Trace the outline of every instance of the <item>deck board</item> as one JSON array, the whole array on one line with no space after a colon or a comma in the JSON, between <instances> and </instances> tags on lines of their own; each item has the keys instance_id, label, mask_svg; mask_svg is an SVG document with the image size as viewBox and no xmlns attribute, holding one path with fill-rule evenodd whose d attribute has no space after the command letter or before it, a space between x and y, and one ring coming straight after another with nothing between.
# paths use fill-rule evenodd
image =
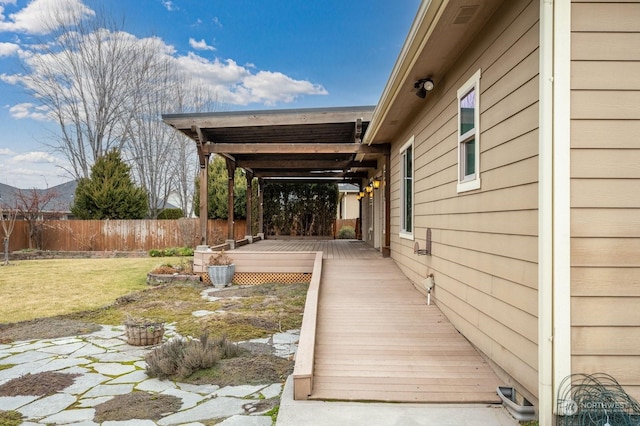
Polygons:
<instances>
[{"instance_id":1,"label":"deck board","mask_svg":"<svg viewBox=\"0 0 640 426\"><path fill-rule=\"evenodd\" d=\"M464 337L459 334L434 304L427 306L425 297L417 291L391 259L336 259L324 260L320 293L315 358L314 381L311 399L391 401L397 402L466 403L500 403L495 391L500 381L488 365Z\"/></svg>"},{"instance_id":2,"label":"deck board","mask_svg":"<svg viewBox=\"0 0 640 426\"><path fill-rule=\"evenodd\" d=\"M444 403L501 403L496 394L496 387L502 384L490 367L472 346L449 322L435 304L426 306L426 298L418 292L391 259L383 259L380 253L360 241L336 240L266 240L240 248L257 251L323 251L323 264L316 333L314 377L311 399L369 401Z\"/></svg>"}]
</instances>

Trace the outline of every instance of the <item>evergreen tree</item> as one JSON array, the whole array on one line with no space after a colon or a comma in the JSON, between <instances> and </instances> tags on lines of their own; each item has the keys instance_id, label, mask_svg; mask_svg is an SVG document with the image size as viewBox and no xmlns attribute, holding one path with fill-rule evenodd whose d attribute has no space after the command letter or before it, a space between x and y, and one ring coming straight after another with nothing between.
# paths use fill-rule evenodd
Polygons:
<instances>
[{"instance_id":1,"label":"evergreen tree","mask_svg":"<svg viewBox=\"0 0 640 426\"><path fill-rule=\"evenodd\" d=\"M228 219L228 182L226 162L221 156L215 155L209 164L208 175L208 219ZM239 219L246 218L246 198L247 184L244 169L236 168L234 178L234 218ZM200 183L198 177L195 183L194 206L196 215L199 215L200 197Z\"/></svg>"},{"instance_id":2,"label":"evergreen tree","mask_svg":"<svg viewBox=\"0 0 640 426\"><path fill-rule=\"evenodd\" d=\"M144 189L136 186L132 180L129 166L123 162L119 152L115 150L111 150L95 162L91 169L90 178L80 178L76 189L74 203L72 210L73 215L80 219L143 219L147 213L147 195Z\"/></svg>"}]
</instances>

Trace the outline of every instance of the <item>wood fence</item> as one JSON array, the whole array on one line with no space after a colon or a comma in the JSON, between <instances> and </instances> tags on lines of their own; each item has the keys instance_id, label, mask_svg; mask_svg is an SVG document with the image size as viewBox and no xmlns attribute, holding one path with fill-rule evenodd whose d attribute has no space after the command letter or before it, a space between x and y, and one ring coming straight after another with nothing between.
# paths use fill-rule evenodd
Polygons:
<instances>
[{"instance_id":1,"label":"wood fence","mask_svg":"<svg viewBox=\"0 0 640 426\"><path fill-rule=\"evenodd\" d=\"M201 241L199 218L185 218L176 220L50 220L38 223L42 229L41 233L42 249L54 251L144 251L174 247L196 247ZM29 248L27 221L16 221L15 228L11 235L9 248L11 252ZM209 230L208 241L210 245L224 243L227 235L227 220L209 220ZM245 237L246 221L242 219L234 221L234 239L239 240ZM356 219L351 220L336 220L333 237L343 225L356 226Z\"/></svg>"},{"instance_id":2,"label":"wood fence","mask_svg":"<svg viewBox=\"0 0 640 426\"><path fill-rule=\"evenodd\" d=\"M39 223L42 227L41 241L43 250L61 251L130 251L158 249L173 247L194 247L201 242L199 219L193 218L176 220L49 220ZM29 248L27 221L16 221L15 227L10 240L10 251L14 251ZM227 220L209 220L209 229L208 242L212 245L224 242L227 234ZM237 240L245 237L245 220L235 220L234 225L234 233Z\"/></svg>"}]
</instances>

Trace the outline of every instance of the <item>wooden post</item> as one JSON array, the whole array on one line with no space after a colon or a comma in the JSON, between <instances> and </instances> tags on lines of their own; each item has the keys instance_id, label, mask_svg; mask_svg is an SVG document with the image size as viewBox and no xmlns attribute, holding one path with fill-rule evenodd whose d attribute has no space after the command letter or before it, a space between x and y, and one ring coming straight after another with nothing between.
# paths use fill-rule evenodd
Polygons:
<instances>
[{"instance_id":1,"label":"wooden post","mask_svg":"<svg viewBox=\"0 0 640 426\"><path fill-rule=\"evenodd\" d=\"M247 170L245 175L247 183L246 202L246 227L245 236L252 236L252 202L253 196L252 192L253 172Z\"/></svg>"},{"instance_id":2,"label":"wooden post","mask_svg":"<svg viewBox=\"0 0 640 426\"><path fill-rule=\"evenodd\" d=\"M391 195L391 159L390 144L384 144L384 180L382 183L384 186L384 207L385 221L384 225L385 229L384 244L382 250L383 257L390 257L391 223L390 213L391 213L390 201Z\"/></svg>"},{"instance_id":3,"label":"wooden post","mask_svg":"<svg viewBox=\"0 0 640 426\"><path fill-rule=\"evenodd\" d=\"M258 195L259 201L258 199L259 204L258 221L258 234L263 234L264 237L264 224L263 197L263 183L262 179L258 179Z\"/></svg>"},{"instance_id":4,"label":"wooden post","mask_svg":"<svg viewBox=\"0 0 640 426\"><path fill-rule=\"evenodd\" d=\"M200 168L200 198L199 215L200 223L201 245L208 245L208 173L209 155L205 155L206 160L203 167Z\"/></svg>"},{"instance_id":5,"label":"wooden post","mask_svg":"<svg viewBox=\"0 0 640 426\"><path fill-rule=\"evenodd\" d=\"M235 241L234 228L234 186L235 166L235 162L227 157L226 159L228 178L228 217L227 221L228 225L228 232L227 239Z\"/></svg>"}]
</instances>

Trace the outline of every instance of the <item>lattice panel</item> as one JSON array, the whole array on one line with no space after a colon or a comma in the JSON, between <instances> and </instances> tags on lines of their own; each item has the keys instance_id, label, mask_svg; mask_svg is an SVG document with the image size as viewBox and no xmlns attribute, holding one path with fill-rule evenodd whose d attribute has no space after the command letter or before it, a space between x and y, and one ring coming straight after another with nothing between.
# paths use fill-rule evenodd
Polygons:
<instances>
[{"instance_id":1,"label":"lattice panel","mask_svg":"<svg viewBox=\"0 0 640 426\"><path fill-rule=\"evenodd\" d=\"M233 284L246 285L256 285L268 283L282 283L286 284L301 283L310 283L312 273L234 273Z\"/></svg>"},{"instance_id":2,"label":"lattice panel","mask_svg":"<svg viewBox=\"0 0 640 426\"><path fill-rule=\"evenodd\" d=\"M281 283L285 284L302 283L310 283L312 274L310 273L235 273L232 282L238 285L258 285L268 283ZM213 285L207 273L201 273L202 282L208 285Z\"/></svg>"}]
</instances>

